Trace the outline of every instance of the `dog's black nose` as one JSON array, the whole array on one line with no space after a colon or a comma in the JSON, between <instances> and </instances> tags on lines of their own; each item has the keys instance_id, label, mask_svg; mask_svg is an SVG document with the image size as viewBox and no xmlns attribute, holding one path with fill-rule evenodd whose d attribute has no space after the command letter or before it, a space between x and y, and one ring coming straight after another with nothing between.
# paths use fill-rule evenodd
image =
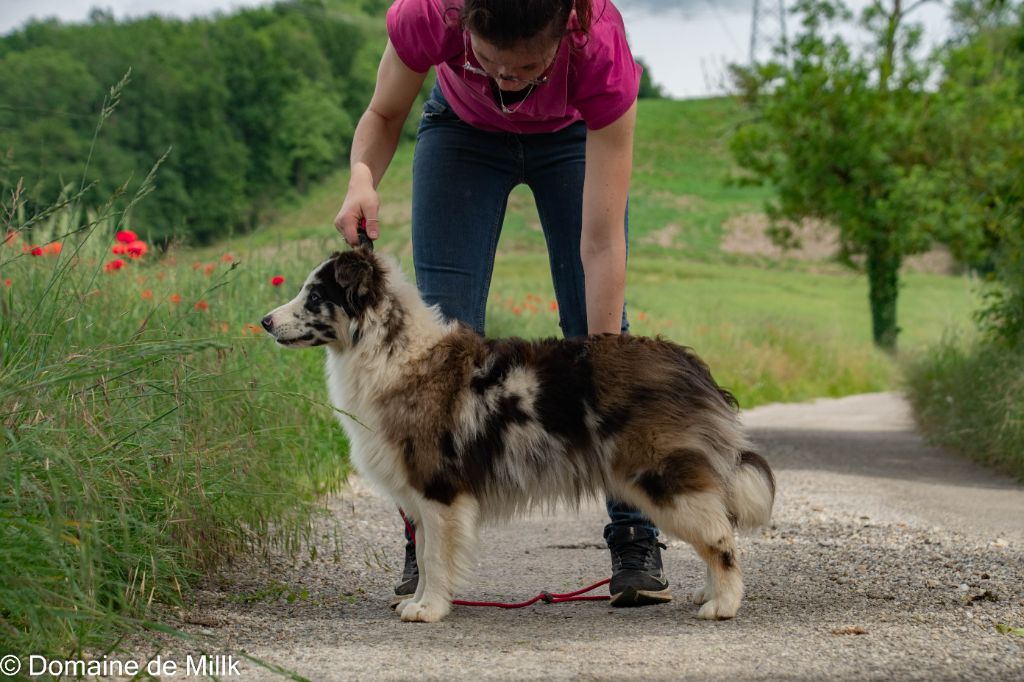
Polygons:
<instances>
[{"instance_id":1,"label":"dog's black nose","mask_svg":"<svg viewBox=\"0 0 1024 682\"><path fill-rule=\"evenodd\" d=\"M272 332L273 324L272 316L269 314L262 318L261 323L264 329L268 332Z\"/></svg>"}]
</instances>

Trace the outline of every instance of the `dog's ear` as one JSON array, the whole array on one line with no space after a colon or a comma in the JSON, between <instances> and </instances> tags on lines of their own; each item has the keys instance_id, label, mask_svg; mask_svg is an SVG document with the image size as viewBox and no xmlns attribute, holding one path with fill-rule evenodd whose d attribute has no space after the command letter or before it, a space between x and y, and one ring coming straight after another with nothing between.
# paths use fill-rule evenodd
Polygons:
<instances>
[{"instance_id":1,"label":"dog's ear","mask_svg":"<svg viewBox=\"0 0 1024 682\"><path fill-rule=\"evenodd\" d=\"M355 249L349 252L337 253L334 259L334 272L336 281L343 291L350 313L360 317L366 310L375 306L380 299L384 280L383 273L372 252L361 249Z\"/></svg>"}]
</instances>

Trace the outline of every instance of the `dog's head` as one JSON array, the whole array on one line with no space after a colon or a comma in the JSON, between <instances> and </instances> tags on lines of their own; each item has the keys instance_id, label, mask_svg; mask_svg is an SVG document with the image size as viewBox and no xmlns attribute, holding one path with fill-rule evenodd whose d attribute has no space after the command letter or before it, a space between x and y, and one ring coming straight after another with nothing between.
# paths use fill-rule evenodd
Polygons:
<instances>
[{"instance_id":1,"label":"dog's head","mask_svg":"<svg viewBox=\"0 0 1024 682\"><path fill-rule=\"evenodd\" d=\"M376 256L369 249L357 248L346 252L335 252L308 276L299 293L294 299L268 313L262 320L262 326L281 345L292 348L337 344L343 347L351 346L360 324L379 303L384 295L385 273Z\"/></svg>"}]
</instances>

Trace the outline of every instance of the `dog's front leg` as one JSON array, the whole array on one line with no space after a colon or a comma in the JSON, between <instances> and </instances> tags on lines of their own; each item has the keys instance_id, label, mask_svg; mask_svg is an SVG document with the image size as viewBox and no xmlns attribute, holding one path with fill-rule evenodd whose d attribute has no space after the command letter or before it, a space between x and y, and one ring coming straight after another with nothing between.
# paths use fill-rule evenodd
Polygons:
<instances>
[{"instance_id":1,"label":"dog's front leg","mask_svg":"<svg viewBox=\"0 0 1024 682\"><path fill-rule=\"evenodd\" d=\"M399 606L401 619L405 621L434 622L441 620L450 612L453 595L468 570L476 533L477 503L468 497L459 497L449 505L433 501L424 501L420 506L417 540L417 558L420 576L416 595L411 602Z\"/></svg>"}]
</instances>

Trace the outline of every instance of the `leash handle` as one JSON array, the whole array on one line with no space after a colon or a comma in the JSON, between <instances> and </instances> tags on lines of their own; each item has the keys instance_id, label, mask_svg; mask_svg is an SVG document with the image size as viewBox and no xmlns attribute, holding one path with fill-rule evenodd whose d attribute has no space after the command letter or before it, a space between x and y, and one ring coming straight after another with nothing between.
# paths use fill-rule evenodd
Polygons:
<instances>
[{"instance_id":1,"label":"leash handle","mask_svg":"<svg viewBox=\"0 0 1024 682\"><path fill-rule=\"evenodd\" d=\"M360 217L357 226L357 234L359 242L359 246L373 252L374 247L374 243L369 237L366 230L367 219L364 217Z\"/></svg>"}]
</instances>

